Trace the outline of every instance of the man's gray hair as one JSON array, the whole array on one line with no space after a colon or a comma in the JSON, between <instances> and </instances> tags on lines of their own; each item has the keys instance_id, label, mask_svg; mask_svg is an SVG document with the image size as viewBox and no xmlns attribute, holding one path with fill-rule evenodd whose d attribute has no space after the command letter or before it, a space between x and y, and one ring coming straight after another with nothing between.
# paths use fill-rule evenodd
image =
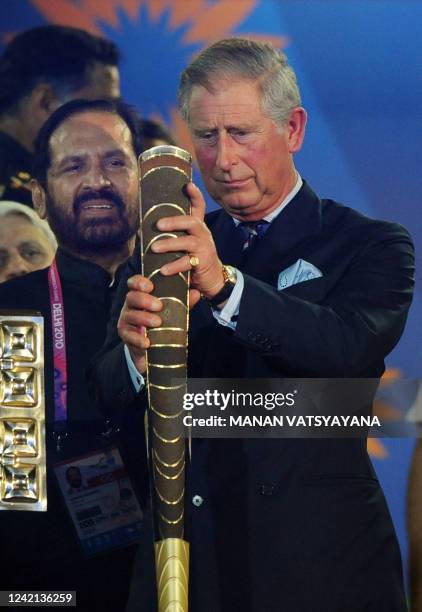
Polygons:
<instances>
[{"instance_id":1,"label":"man's gray hair","mask_svg":"<svg viewBox=\"0 0 422 612\"><path fill-rule=\"evenodd\" d=\"M202 51L184 71L181 76L178 95L179 108L184 119L189 125L189 105L192 89L200 84L213 94L215 83L221 79L230 79L237 78L254 80L259 84L262 94L262 110L280 126L284 126L288 119L291 110L301 104L301 99L294 70L289 66L286 55L281 51L273 47L270 43L258 42L241 38L230 38L221 40Z\"/></svg>"}]
</instances>

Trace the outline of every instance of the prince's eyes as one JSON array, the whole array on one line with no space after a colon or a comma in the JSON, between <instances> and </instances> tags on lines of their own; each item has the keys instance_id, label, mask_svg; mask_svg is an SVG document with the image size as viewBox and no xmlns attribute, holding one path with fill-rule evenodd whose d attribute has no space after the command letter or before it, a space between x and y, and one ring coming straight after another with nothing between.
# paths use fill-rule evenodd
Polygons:
<instances>
[{"instance_id":1,"label":"prince's eyes","mask_svg":"<svg viewBox=\"0 0 422 612\"><path fill-rule=\"evenodd\" d=\"M219 139L219 135L217 131L199 131L195 132L195 137L199 140L209 143L214 143ZM230 128L226 131L233 139L237 140L241 140L247 138L253 132L248 129L234 128Z\"/></svg>"},{"instance_id":2,"label":"prince's eyes","mask_svg":"<svg viewBox=\"0 0 422 612\"><path fill-rule=\"evenodd\" d=\"M217 133L212 131L199 131L195 133L196 137L203 140L209 140L212 138L217 136Z\"/></svg>"},{"instance_id":3,"label":"prince's eyes","mask_svg":"<svg viewBox=\"0 0 422 612\"><path fill-rule=\"evenodd\" d=\"M233 129L229 131L230 134L235 137L241 137L241 138L246 136L250 133L248 130L242 129Z\"/></svg>"}]
</instances>

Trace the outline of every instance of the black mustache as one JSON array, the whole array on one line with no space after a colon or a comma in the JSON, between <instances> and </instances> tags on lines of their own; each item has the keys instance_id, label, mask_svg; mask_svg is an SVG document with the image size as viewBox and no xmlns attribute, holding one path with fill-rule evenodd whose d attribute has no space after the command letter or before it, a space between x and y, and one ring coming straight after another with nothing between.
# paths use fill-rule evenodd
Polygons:
<instances>
[{"instance_id":1,"label":"black mustache","mask_svg":"<svg viewBox=\"0 0 422 612\"><path fill-rule=\"evenodd\" d=\"M123 209L125 204L119 194L114 191L106 188L95 191L86 191L77 197L74 202L74 209L77 214L84 203L88 201L99 200L108 200L114 203L118 208Z\"/></svg>"}]
</instances>

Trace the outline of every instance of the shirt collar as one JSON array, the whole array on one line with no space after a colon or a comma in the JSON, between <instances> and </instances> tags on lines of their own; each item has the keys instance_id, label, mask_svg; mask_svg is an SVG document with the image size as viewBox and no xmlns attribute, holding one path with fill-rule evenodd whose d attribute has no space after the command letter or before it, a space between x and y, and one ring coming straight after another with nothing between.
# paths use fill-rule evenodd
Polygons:
<instances>
[{"instance_id":1,"label":"shirt collar","mask_svg":"<svg viewBox=\"0 0 422 612\"><path fill-rule=\"evenodd\" d=\"M263 218L263 219L269 223L271 223L287 205L296 195L302 187L303 183L301 176L297 172L297 179L295 185L291 191L290 191L277 208ZM240 220L233 217L233 220L236 226L240 224Z\"/></svg>"}]
</instances>

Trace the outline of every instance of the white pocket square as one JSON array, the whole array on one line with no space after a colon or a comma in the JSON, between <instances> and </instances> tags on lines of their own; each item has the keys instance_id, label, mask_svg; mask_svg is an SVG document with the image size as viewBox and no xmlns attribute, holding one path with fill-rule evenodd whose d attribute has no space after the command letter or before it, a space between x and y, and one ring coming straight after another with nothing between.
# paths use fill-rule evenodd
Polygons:
<instances>
[{"instance_id":1,"label":"white pocket square","mask_svg":"<svg viewBox=\"0 0 422 612\"><path fill-rule=\"evenodd\" d=\"M312 264L302 259L300 259L288 268L279 273L277 284L277 289L281 290L296 284L302 282L323 276L322 272Z\"/></svg>"}]
</instances>

